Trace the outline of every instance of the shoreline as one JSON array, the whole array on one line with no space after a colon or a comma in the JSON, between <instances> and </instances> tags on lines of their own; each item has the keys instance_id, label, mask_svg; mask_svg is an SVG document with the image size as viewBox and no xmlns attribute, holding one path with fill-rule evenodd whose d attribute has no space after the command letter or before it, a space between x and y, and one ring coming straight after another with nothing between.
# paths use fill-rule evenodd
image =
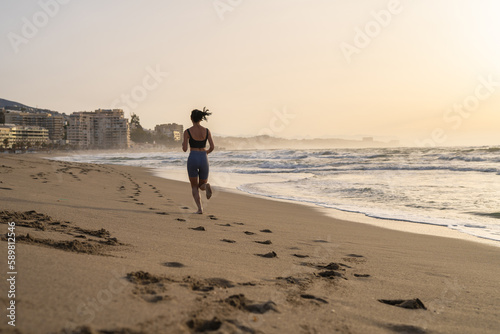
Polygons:
<instances>
[{"instance_id":1,"label":"shoreline","mask_svg":"<svg viewBox=\"0 0 500 334\"><path fill-rule=\"evenodd\" d=\"M318 204L255 194L237 188L243 183L239 182L234 183L226 182L225 186L214 185L227 191L263 199L275 201L282 201L288 203L312 207L322 214L337 219L346 220L354 223L365 224L382 228L410 233L450 238L480 243L496 247L500 247L500 241L484 238L470 234L445 226L409 221L372 217L360 212L353 212L345 211L340 209L325 207ZM156 176L171 180L188 183L185 179L185 171L175 170L162 171L161 168L151 168L152 174ZM216 176L221 173L214 172ZM223 178L218 177L219 181ZM229 173L223 173L224 176ZM252 178L256 177L252 174Z\"/></svg>"},{"instance_id":2,"label":"shoreline","mask_svg":"<svg viewBox=\"0 0 500 334\"><path fill-rule=\"evenodd\" d=\"M203 200L206 214L194 216L194 203L187 183L155 177L147 168L52 161L35 156L9 156L2 160L0 171L0 195L3 218L17 221L18 242L16 255L19 275L16 294L19 316L16 327L20 333L68 333L76 334L106 330L133 333L192 333L214 329L222 333L250 332L259 333L305 332L374 333L412 332L417 333L495 333L500 325L498 317L500 294L497 287L500 255L496 247L460 240L395 231L328 217L312 207L217 190L210 201ZM380 302L402 300L417 306L416 297L427 309L408 309ZM13 330L3 321L0 328L8 333ZM0 243L6 257L6 241ZM8 301L2 289L1 303Z\"/></svg>"}]
</instances>

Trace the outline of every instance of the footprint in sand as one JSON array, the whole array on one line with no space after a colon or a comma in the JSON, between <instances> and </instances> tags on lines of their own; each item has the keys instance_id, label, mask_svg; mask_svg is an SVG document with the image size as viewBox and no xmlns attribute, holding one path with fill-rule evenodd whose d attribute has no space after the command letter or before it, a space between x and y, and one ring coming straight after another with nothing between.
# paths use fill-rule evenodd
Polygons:
<instances>
[{"instance_id":1,"label":"footprint in sand","mask_svg":"<svg viewBox=\"0 0 500 334\"><path fill-rule=\"evenodd\" d=\"M208 215L208 219L209 218L212 220L218 220L218 218L213 215Z\"/></svg>"},{"instance_id":2,"label":"footprint in sand","mask_svg":"<svg viewBox=\"0 0 500 334\"><path fill-rule=\"evenodd\" d=\"M238 222L234 222L235 225L244 225L244 223Z\"/></svg>"},{"instance_id":3,"label":"footprint in sand","mask_svg":"<svg viewBox=\"0 0 500 334\"><path fill-rule=\"evenodd\" d=\"M272 231L268 229L262 229L264 230L260 230L260 232L267 233L272 233Z\"/></svg>"},{"instance_id":4,"label":"footprint in sand","mask_svg":"<svg viewBox=\"0 0 500 334\"><path fill-rule=\"evenodd\" d=\"M277 254L273 251L270 252L265 254L256 254L254 255L259 256L265 258L273 258L277 257Z\"/></svg>"},{"instance_id":5,"label":"footprint in sand","mask_svg":"<svg viewBox=\"0 0 500 334\"><path fill-rule=\"evenodd\" d=\"M422 309L427 310L426 306L423 303L419 298L415 298L417 299L405 300L389 300L379 299L378 301L382 303L408 309Z\"/></svg>"},{"instance_id":6,"label":"footprint in sand","mask_svg":"<svg viewBox=\"0 0 500 334\"><path fill-rule=\"evenodd\" d=\"M349 268L351 268L352 267L339 263L341 264L333 262L326 265L317 265L316 268L320 269L335 270L339 270L341 266Z\"/></svg>"},{"instance_id":7,"label":"footprint in sand","mask_svg":"<svg viewBox=\"0 0 500 334\"><path fill-rule=\"evenodd\" d=\"M186 266L179 262L167 262L163 264L164 266L172 268L181 268Z\"/></svg>"},{"instance_id":8,"label":"footprint in sand","mask_svg":"<svg viewBox=\"0 0 500 334\"><path fill-rule=\"evenodd\" d=\"M332 279L336 277L341 277L343 278L342 274L338 272L331 270L325 270L327 271L322 271L316 274L318 275L318 276L330 279Z\"/></svg>"},{"instance_id":9,"label":"footprint in sand","mask_svg":"<svg viewBox=\"0 0 500 334\"><path fill-rule=\"evenodd\" d=\"M227 223L228 224L216 224L220 226L231 227L231 224Z\"/></svg>"},{"instance_id":10,"label":"footprint in sand","mask_svg":"<svg viewBox=\"0 0 500 334\"><path fill-rule=\"evenodd\" d=\"M316 269L323 270L319 273L315 274L316 276L329 278L340 277L345 278L342 273L338 272L337 271L337 270L341 271L345 271L345 269L340 267L352 268L349 266L345 265L341 263L335 263L333 262L326 265L310 263L306 262L302 262L301 265L315 268Z\"/></svg>"},{"instance_id":11,"label":"footprint in sand","mask_svg":"<svg viewBox=\"0 0 500 334\"><path fill-rule=\"evenodd\" d=\"M169 213L165 212L156 212L156 214L161 215L169 215Z\"/></svg>"},{"instance_id":12,"label":"footprint in sand","mask_svg":"<svg viewBox=\"0 0 500 334\"><path fill-rule=\"evenodd\" d=\"M342 258L344 261L352 263L362 263L366 262L366 258L364 256L356 254L347 254L346 257Z\"/></svg>"},{"instance_id":13,"label":"footprint in sand","mask_svg":"<svg viewBox=\"0 0 500 334\"><path fill-rule=\"evenodd\" d=\"M188 284L188 286L192 291L207 292L213 291L216 288L225 288L223 289L232 288L235 286L232 282L223 278L209 278L201 280L189 276L182 281Z\"/></svg>"},{"instance_id":14,"label":"footprint in sand","mask_svg":"<svg viewBox=\"0 0 500 334\"><path fill-rule=\"evenodd\" d=\"M307 258L310 256L308 255L297 254L293 254L291 255L299 258Z\"/></svg>"},{"instance_id":15,"label":"footprint in sand","mask_svg":"<svg viewBox=\"0 0 500 334\"><path fill-rule=\"evenodd\" d=\"M392 331L390 332L399 333L405 333L420 334L424 334L428 333L428 331L422 328L416 326L408 325L391 324L387 324L386 327Z\"/></svg>"},{"instance_id":16,"label":"footprint in sand","mask_svg":"<svg viewBox=\"0 0 500 334\"><path fill-rule=\"evenodd\" d=\"M228 239L221 239L222 242L233 243L237 242L236 241Z\"/></svg>"},{"instance_id":17,"label":"footprint in sand","mask_svg":"<svg viewBox=\"0 0 500 334\"><path fill-rule=\"evenodd\" d=\"M186 324L189 328L195 332L203 332L214 331L219 330L222 325L222 321L215 317L214 318L210 320L206 320L195 318L191 319L186 322Z\"/></svg>"},{"instance_id":18,"label":"footprint in sand","mask_svg":"<svg viewBox=\"0 0 500 334\"><path fill-rule=\"evenodd\" d=\"M272 244L271 240L267 240L263 241L255 241L255 243L264 244L264 245L268 245Z\"/></svg>"},{"instance_id":19,"label":"footprint in sand","mask_svg":"<svg viewBox=\"0 0 500 334\"><path fill-rule=\"evenodd\" d=\"M248 235L255 235L255 233L253 232L247 231L243 232Z\"/></svg>"},{"instance_id":20,"label":"footprint in sand","mask_svg":"<svg viewBox=\"0 0 500 334\"><path fill-rule=\"evenodd\" d=\"M309 294L300 294L301 298L313 300L318 301L322 303L328 304L328 300L327 302L325 299L317 297L313 295Z\"/></svg>"},{"instance_id":21,"label":"footprint in sand","mask_svg":"<svg viewBox=\"0 0 500 334\"><path fill-rule=\"evenodd\" d=\"M186 220L187 219L180 218L176 218L177 221L181 222L185 222Z\"/></svg>"},{"instance_id":22,"label":"footprint in sand","mask_svg":"<svg viewBox=\"0 0 500 334\"><path fill-rule=\"evenodd\" d=\"M206 231L206 230L203 226L199 226L195 228L189 228L196 231Z\"/></svg>"},{"instance_id":23,"label":"footprint in sand","mask_svg":"<svg viewBox=\"0 0 500 334\"><path fill-rule=\"evenodd\" d=\"M246 298L244 294L240 294L236 295L233 295L225 299L224 302L240 310L246 311L251 313L260 314L264 314L270 311L274 312L279 313L277 309L276 310L276 305L273 301L269 301L261 303L255 303L250 300Z\"/></svg>"},{"instance_id":24,"label":"footprint in sand","mask_svg":"<svg viewBox=\"0 0 500 334\"><path fill-rule=\"evenodd\" d=\"M354 274L355 277L364 278L370 277L372 275L368 274Z\"/></svg>"}]
</instances>

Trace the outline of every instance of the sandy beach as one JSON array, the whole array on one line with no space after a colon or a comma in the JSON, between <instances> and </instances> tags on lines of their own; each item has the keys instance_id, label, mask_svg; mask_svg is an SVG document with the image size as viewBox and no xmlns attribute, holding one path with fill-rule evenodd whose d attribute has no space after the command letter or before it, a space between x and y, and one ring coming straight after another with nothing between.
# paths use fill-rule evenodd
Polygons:
<instances>
[{"instance_id":1,"label":"sandy beach","mask_svg":"<svg viewBox=\"0 0 500 334\"><path fill-rule=\"evenodd\" d=\"M153 176L148 169L120 166L81 164L43 159L37 155L2 155L0 162L0 200L2 284L0 299L4 308L0 332L11 333L182 333L203 332L226 333L498 333L500 329L500 248L469 241L401 232L332 218L311 207L221 191L217 187L211 201L204 200L205 214L197 215L188 183L168 180ZM13 299L8 297L7 238L8 222L15 222L15 241L15 327L9 325L6 308Z\"/></svg>"}]
</instances>

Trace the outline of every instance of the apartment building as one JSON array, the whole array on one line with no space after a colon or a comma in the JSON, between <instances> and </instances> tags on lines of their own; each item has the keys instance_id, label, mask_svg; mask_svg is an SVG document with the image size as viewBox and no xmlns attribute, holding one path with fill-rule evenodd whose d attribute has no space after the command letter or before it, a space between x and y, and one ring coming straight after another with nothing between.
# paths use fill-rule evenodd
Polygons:
<instances>
[{"instance_id":1,"label":"apartment building","mask_svg":"<svg viewBox=\"0 0 500 334\"><path fill-rule=\"evenodd\" d=\"M123 110L119 109L99 109L93 112L74 112L69 116L67 134L67 139L70 145L74 145L78 148L87 149L103 149L126 148L130 147L130 133L128 121L124 116Z\"/></svg>"},{"instance_id":2,"label":"apartment building","mask_svg":"<svg viewBox=\"0 0 500 334\"><path fill-rule=\"evenodd\" d=\"M9 140L10 136L10 127L5 125L0 125L0 145L4 148L10 148ZM7 144L7 147L5 147L5 144ZM8 140L5 142L6 138Z\"/></svg>"},{"instance_id":3,"label":"apartment building","mask_svg":"<svg viewBox=\"0 0 500 334\"><path fill-rule=\"evenodd\" d=\"M183 125L181 125L174 123L167 123L169 124L164 124L156 125L155 128L155 132L160 135L163 135L169 138L171 138L175 141L181 141L182 139L183 129Z\"/></svg>"},{"instance_id":4,"label":"apartment building","mask_svg":"<svg viewBox=\"0 0 500 334\"><path fill-rule=\"evenodd\" d=\"M21 145L34 147L35 146L39 146L45 143L49 142L49 133L47 129L41 127L35 126L26 126L10 124L6 124L4 125L0 125L0 144L5 145L4 142L7 138L7 148L11 148L16 145Z\"/></svg>"},{"instance_id":5,"label":"apartment building","mask_svg":"<svg viewBox=\"0 0 500 334\"><path fill-rule=\"evenodd\" d=\"M3 122L6 124L11 124L27 126L35 126L42 127L48 130L50 140L57 141L64 139L64 117L59 115L55 115L48 113L31 113L11 111L4 111L3 116Z\"/></svg>"}]
</instances>

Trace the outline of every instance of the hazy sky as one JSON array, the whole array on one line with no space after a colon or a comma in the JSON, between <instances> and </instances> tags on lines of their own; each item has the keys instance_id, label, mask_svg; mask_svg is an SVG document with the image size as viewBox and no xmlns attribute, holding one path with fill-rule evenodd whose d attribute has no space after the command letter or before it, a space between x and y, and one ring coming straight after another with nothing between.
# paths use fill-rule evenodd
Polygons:
<instances>
[{"instance_id":1,"label":"hazy sky","mask_svg":"<svg viewBox=\"0 0 500 334\"><path fill-rule=\"evenodd\" d=\"M223 135L247 135L267 134L292 138L367 136L402 139L404 143L413 145L500 144L500 1L492 0L356 0L87 0L83 1L53 0L27 1L5 0L0 3L0 97L30 105L68 113L114 107L138 114L144 127L151 128L156 124L173 122L190 125L189 114L192 109L207 106L213 113L208 124L213 133Z\"/></svg>"}]
</instances>

